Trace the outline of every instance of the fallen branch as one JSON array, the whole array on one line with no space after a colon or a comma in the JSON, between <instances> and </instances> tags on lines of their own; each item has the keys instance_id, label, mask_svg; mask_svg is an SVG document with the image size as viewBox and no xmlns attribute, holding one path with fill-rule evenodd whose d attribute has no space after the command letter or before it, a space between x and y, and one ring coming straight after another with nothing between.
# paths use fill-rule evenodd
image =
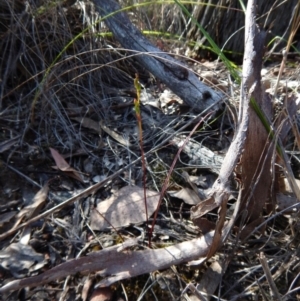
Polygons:
<instances>
[{"instance_id":1,"label":"fallen branch","mask_svg":"<svg viewBox=\"0 0 300 301\"><path fill-rule=\"evenodd\" d=\"M94 0L95 6L100 15L105 18L105 22L115 37L125 49L133 50L138 52L136 58L141 64L157 78L172 90L176 94L188 105L196 111L201 112L209 106L215 104L215 110L220 106L217 103L224 97L220 92L217 92L203 84L194 73L190 71L186 65L152 45L138 29L132 24L127 15L123 12L113 13L120 10L120 6L113 0Z\"/></svg>"},{"instance_id":2,"label":"fallen branch","mask_svg":"<svg viewBox=\"0 0 300 301\"><path fill-rule=\"evenodd\" d=\"M16 290L25 287L31 287L40 285L63 278L70 275L73 275L79 272L86 272L91 273L96 271L98 275L105 276L110 276L100 282L100 286L107 286L119 280L136 276L146 273L167 268L171 266L199 258L206 255L212 239L212 232L200 238L185 242L162 249L149 249L142 251L135 251L127 250L117 251L123 246L121 244L96 252L91 253L87 256L71 260L61 264L49 270L42 274L28 278L15 280L7 284L0 288L0 294L10 290Z\"/></svg>"}]
</instances>

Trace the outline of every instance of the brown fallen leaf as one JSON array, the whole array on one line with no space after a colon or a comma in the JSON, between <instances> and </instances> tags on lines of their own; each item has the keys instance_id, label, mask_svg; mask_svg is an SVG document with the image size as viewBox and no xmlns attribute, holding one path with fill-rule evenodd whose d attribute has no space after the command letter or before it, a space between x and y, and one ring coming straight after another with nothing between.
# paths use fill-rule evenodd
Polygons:
<instances>
[{"instance_id":1,"label":"brown fallen leaf","mask_svg":"<svg viewBox=\"0 0 300 301\"><path fill-rule=\"evenodd\" d=\"M101 129L98 122L95 121L89 118L85 117L84 118L78 117L74 117L70 119L72 119L78 122L84 127L92 130L101 134Z\"/></svg>"},{"instance_id":2,"label":"brown fallen leaf","mask_svg":"<svg viewBox=\"0 0 300 301\"><path fill-rule=\"evenodd\" d=\"M197 286L197 290L198 290L203 293L204 297L204 300L207 301L211 300L213 295L220 284L222 276L226 270L227 266L227 262L224 260L216 260L218 261L213 261L204 274L200 282ZM221 261L222 263L219 262Z\"/></svg>"},{"instance_id":3,"label":"brown fallen leaf","mask_svg":"<svg viewBox=\"0 0 300 301\"><path fill-rule=\"evenodd\" d=\"M88 299L89 293L94 283L94 280L90 278L89 278L85 280L82 290L81 295L82 301L87 301Z\"/></svg>"},{"instance_id":4,"label":"brown fallen leaf","mask_svg":"<svg viewBox=\"0 0 300 301\"><path fill-rule=\"evenodd\" d=\"M182 188L181 190L177 191L168 191L168 193L170 196L178 198L182 200L187 204L191 205L195 205L201 202L201 200L198 194L193 190L189 188Z\"/></svg>"},{"instance_id":5,"label":"brown fallen leaf","mask_svg":"<svg viewBox=\"0 0 300 301\"><path fill-rule=\"evenodd\" d=\"M57 168L69 176L83 183L83 181L78 171L71 167L70 166L60 154L55 149L51 148L50 147L51 154L54 160L55 160L56 166Z\"/></svg>"},{"instance_id":6,"label":"brown fallen leaf","mask_svg":"<svg viewBox=\"0 0 300 301\"><path fill-rule=\"evenodd\" d=\"M35 269L35 264L37 268L43 267L46 262L44 262L44 256L38 253L30 246L25 245L19 242L17 243L13 243L9 245L6 249L0 251L0 263L3 268L9 271L15 278L19 278L23 277L27 275L30 269Z\"/></svg>"},{"instance_id":7,"label":"brown fallen leaf","mask_svg":"<svg viewBox=\"0 0 300 301\"><path fill-rule=\"evenodd\" d=\"M44 205L45 201L46 201L49 190L49 186L47 182L36 194L33 199L31 204L30 205L25 207L19 214L21 215L19 216L26 216L27 220L28 220L34 217L39 214L40 211ZM31 235L31 225L29 225L23 229L20 240L20 243L27 245L29 242Z\"/></svg>"},{"instance_id":8,"label":"brown fallen leaf","mask_svg":"<svg viewBox=\"0 0 300 301\"><path fill-rule=\"evenodd\" d=\"M49 186L47 182L36 194L33 199L31 203L22 210L22 211L18 214L23 216L26 215L26 218L29 219L37 215L39 212L45 201L46 201L49 190Z\"/></svg>"},{"instance_id":9,"label":"brown fallen leaf","mask_svg":"<svg viewBox=\"0 0 300 301\"><path fill-rule=\"evenodd\" d=\"M214 197L212 196L209 197L209 198L192 207L191 210L191 219L193 222L214 209L218 207L218 205L215 201Z\"/></svg>"},{"instance_id":10,"label":"brown fallen leaf","mask_svg":"<svg viewBox=\"0 0 300 301\"><path fill-rule=\"evenodd\" d=\"M110 129L105 125L104 121L100 121L99 123L89 118L85 117L83 118L75 117L71 119L81 123L82 126L95 131L101 134L101 130L105 131L105 132L121 144L130 147L128 146L132 146L132 144L121 135L117 133L117 132Z\"/></svg>"},{"instance_id":11,"label":"brown fallen leaf","mask_svg":"<svg viewBox=\"0 0 300 301\"><path fill-rule=\"evenodd\" d=\"M208 219L202 217L193 221L196 226L200 229L202 234L205 234L215 229L216 225L214 222L208 220Z\"/></svg>"},{"instance_id":12,"label":"brown fallen leaf","mask_svg":"<svg viewBox=\"0 0 300 301\"><path fill-rule=\"evenodd\" d=\"M97 204L97 210L92 211L91 216L91 228L94 230L102 230L112 226L115 228L124 227L133 224L137 224L147 220L146 215L144 197L144 189L136 186L127 186L122 188L115 194L106 200ZM151 190L146 190L148 217L153 214L157 207L159 199L159 193Z\"/></svg>"},{"instance_id":13,"label":"brown fallen leaf","mask_svg":"<svg viewBox=\"0 0 300 301\"><path fill-rule=\"evenodd\" d=\"M113 293L113 291L109 288L96 288L93 292L91 296L90 301L110 301L112 297Z\"/></svg>"},{"instance_id":14,"label":"brown fallen leaf","mask_svg":"<svg viewBox=\"0 0 300 301\"><path fill-rule=\"evenodd\" d=\"M124 139L124 137L123 136L108 128L105 124L103 120L102 119L99 123L100 126L103 131L104 131L113 138L121 144L125 146L130 147L132 146L128 140Z\"/></svg>"},{"instance_id":15,"label":"brown fallen leaf","mask_svg":"<svg viewBox=\"0 0 300 301\"><path fill-rule=\"evenodd\" d=\"M20 212L14 215L15 220L14 221L13 220L14 224L11 228L12 229L16 228L22 221L31 219L32 218L38 214L42 207L43 206L48 194L49 188L48 184L45 184L36 194L30 204L22 209ZM28 228L26 232L30 232L30 228ZM26 244L23 239L22 244Z\"/></svg>"}]
</instances>

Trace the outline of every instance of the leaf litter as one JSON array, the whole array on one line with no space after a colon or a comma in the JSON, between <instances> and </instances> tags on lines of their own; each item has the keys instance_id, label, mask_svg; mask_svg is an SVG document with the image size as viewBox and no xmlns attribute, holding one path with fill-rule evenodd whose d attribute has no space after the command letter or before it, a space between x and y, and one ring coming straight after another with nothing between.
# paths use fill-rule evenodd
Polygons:
<instances>
[{"instance_id":1,"label":"leaf litter","mask_svg":"<svg viewBox=\"0 0 300 301\"><path fill-rule=\"evenodd\" d=\"M28 273L42 268L46 263L44 260L44 255L36 252L29 244L31 236L31 225L29 225L23 229L19 242L10 244L8 247L0 251L0 265L5 269L9 271L14 277L18 278L25 277ZM33 217L37 215L40 211L46 200L49 189L48 183L46 184L37 193L32 200L32 202L22 209L19 213L14 216L15 220L13 228L20 224L24 220L28 220Z\"/></svg>"},{"instance_id":2,"label":"leaf litter","mask_svg":"<svg viewBox=\"0 0 300 301\"><path fill-rule=\"evenodd\" d=\"M212 241L212 231L216 222L215 215L217 214L216 210L209 213L214 206L208 201L201 206L207 217L203 223L205 230L200 238L186 244L177 244L178 240L174 239L175 235L168 241L162 242L158 233L158 227L164 237L168 237L168 228L178 235L183 241L192 239L187 234L190 222L188 215L190 207L179 200L190 203L191 194L190 188L186 188L185 184L177 183L178 179L174 178L171 186L177 189L181 186L184 193L184 197L174 198L170 193L166 198L166 205L160 213L154 233L155 246L163 248L154 250L148 250L142 255L142 251L146 248L144 242L134 240L138 228L143 232L144 204L143 194L137 197L133 196L137 190L142 190L139 174L139 163L134 166L130 166L127 171L112 178L114 187L122 187L119 192L109 198L107 196L111 190L111 181L103 185L88 187L87 192L77 197L71 198L71 201L58 209L51 211L39 217L38 214L43 206L47 207L43 213L47 212L49 208L55 208L52 197L46 203L46 194L44 190L45 197L40 197L40 207L38 203L26 206L20 202L20 193L11 189L7 192L4 188L1 192L2 202L0 212L3 218L1 230L5 232L4 226L10 225L14 226L32 218L38 217L34 224L17 233L15 237L11 235L11 240L2 240L1 245L1 254L6 271L11 268L11 273L16 278L34 275L39 268L44 265L43 258L50 254L51 258L51 265L47 270L47 275L40 274L40 280L45 276L50 275L49 279L53 280L52 284L36 288L38 290L44 289L50 292L57 291L64 291L64 297L53 294L44 300L63 298L71 300L80 300L79 293L75 296L74 291L80 291L83 279L92 280L90 287L91 292L98 276L107 277L102 279L102 283L110 284L121 279L145 272L146 268L154 271L169 264L177 264L185 256L189 255L196 250L207 250ZM37 113L36 123L32 124L32 133L25 135L26 139L21 141L19 137L20 127L20 117L27 121L28 105L34 97L35 87L31 88L32 93L22 89L23 82L16 83L14 94L19 94L20 98L16 101L15 96L3 100L5 110L17 109L17 113L11 116L0 112L5 122L0 121L2 126L0 149L1 156L10 164L14 164L17 168L22 169L39 183L46 183L50 178L56 180L58 184L50 185L51 192L59 194L60 185L59 184L60 177L56 172L52 178L49 166L49 158L46 158L48 153L48 146L51 145L51 152L57 167L63 174L76 179L74 186L61 193L70 193L78 185L82 185L82 178L79 169L89 173L90 179L104 175L108 175L117 171L120 164L116 164L117 158L122 158L124 166L132 162L134 156L138 156L135 145L136 141L135 133L135 122L130 118L132 113L132 95L128 97L127 91L122 90L120 94L116 86L111 93L111 87L107 88L102 79L112 75L112 70L100 71L96 76L92 71L86 79L84 75L76 77L77 82L73 85L73 76L65 79L60 72L65 70L55 67L53 71L53 83L47 81L43 91L43 110ZM297 264L299 258L297 240L299 229L298 225L299 221L295 214L292 218L288 215L281 219L271 220L268 226L260 231L254 230L261 225L256 223L247 233L256 232L245 242L236 244L237 240L235 236L239 229L234 232L225 248L219 251L225 255L226 264L232 262L231 272L225 273L225 269L221 271L223 280L218 276L213 279L213 289L207 289L207 294L213 294L216 288L215 284L222 283L220 290L226 296L222 296L224 300L236 298L241 293L240 299L245 298L242 294L251 292L256 297L259 290L256 279L264 275L260 271L248 272L253 267L249 263L260 264L256 256L258 248L267 248L269 260L275 260L279 263L282 262L282 267L275 272L278 278L281 270L286 271L291 275L298 275ZM197 116L183 111L176 104L180 102L171 95L164 93L154 94L154 88L151 92L156 105L149 108L146 103L142 108L145 121L150 123L143 130L148 139L145 146L150 149L167 133L171 133L173 126L176 130L181 122L185 123L189 117L193 119ZM161 153L147 157L149 161L149 171L154 185L160 186L161 177L165 177L165 171L169 168L167 156L161 157L162 153L171 154L171 148L164 147ZM175 173L180 169L185 169L191 171L191 168L196 169L200 166L215 168L218 173L219 167L209 159L203 163L197 161L201 152L191 147L182 161ZM200 282L201 272L194 272L187 269L187 278L183 275L184 265L179 265L174 273L170 269L166 270L179 281L167 285L184 286L189 279ZM93 167L86 170L77 167L73 168L64 160L63 152L68 152L72 160L76 155L79 165L88 156L91 160ZM132 76L128 74L124 77L124 67L120 66L122 71L113 75L114 85L122 87L130 88ZM82 51L90 51L87 33L84 43L80 44L80 47L75 49L76 63L90 58L84 57ZM285 210L291 206L295 209L298 202L297 198L288 196L280 200L277 210ZM114 232L107 223L102 221L106 219L120 230L125 238L125 243L117 245ZM206 133L200 131L194 141L201 145L204 140L209 141L210 136L214 136L213 127ZM98 65L104 70L107 62L112 63L110 55L111 47L101 62L101 54L93 58ZM29 71L34 64L37 72L44 72L44 66L40 70L38 62L30 59L29 65L25 54L22 63ZM45 54L45 60L52 63L57 54L53 49L61 49L61 45L48 49L49 57ZM77 70L79 74L88 73L88 65L84 62L83 66L79 65L72 66L72 70ZM221 131L221 136L229 138L223 128L233 126L225 120L225 124L218 124L216 131ZM27 45L25 40L17 32L13 32L19 40L24 42L24 53L32 53L32 49ZM225 149L223 139L217 135L217 144L215 137L210 141L212 147L218 144L222 145L221 150ZM175 111L177 116L173 116L173 123L163 123L165 116L160 113L166 111L170 118ZM221 239L221 232L224 220L224 214L220 211L223 221L217 226L218 234L216 241ZM154 292L156 283L153 271L151 275L149 288ZM127 136L122 131L125 126L134 129L130 134L130 144ZM30 30L16 14L16 19L28 30L25 36L33 34ZM201 71L207 79L212 78L217 81L216 72L212 72L208 75ZM133 215L141 215L140 218L130 217L123 219L123 215L131 215L127 211L138 212ZM59 30L53 30L53 35L64 32L66 28L58 27ZM10 274L6 274L6 278L2 284L8 283L13 279ZM2 184L6 182L12 179L5 174L1 179ZM105 239L110 241L112 247L103 248ZM297 154L292 147L291 152L291 159L297 158ZM43 20L45 15L40 16L36 15L37 24ZM30 285L35 287L41 283L37 280L32 281ZM214 267L215 257L208 262L208 266ZM293 119L297 115L293 109L289 116ZM161 103L157 101L162 94L166 97ZM196 287L201 290L206 287L211 278L204 283L204 287ZM86 86L87 82L90 89L85 89L83 94L81 87ZM293 126L294 135L298 136L294 121ZM288 287L290 283L286 278L283 286ZM26 147L34 149L36 153L28 152ZM24 185L24 180L20 181L18 177L18 186ZM126 57L126 70L131 63ZM259 287L266 289L265 283L259 283ZM156 197L150 194L149 200L153 199L155 204ZM10 261L9 254L13 254L14 263ZM89 222L96 227L88 230ZM6 76L5 74L2 78L5 89ZM138 186L123 186L133 182ZM178 260L170 261L169 254ZM216 159L216 153L211 151L211 156ZM90 296L97 295L99 291L95 290ZM205 256L206 252L195 254L199 256ZM30 295L36 289L26 290ZM52 12L46 14L50 21ZM57 198L55 202L62 203L62 199ZM62 22L56 22L57 26L66 23ZM215 63L211 62L211 67L215 69ZM70 40L71 35L62 38ZM63 275L64 281L57 280ZM115 65L114 71L118 70L119 66ZM130 283L125 289L130 291ZM20 260L19 267L14 264ZM243 283L250 284L247 289ZM104 215L105 219L99 214L97 210ZM62 9L60 17L65 15ZM102 50L106 51L105 47L101 44ZM69 103L72 109L66 109ZM79 113L81 117L72 117ZM17 122L12 125L11 120L15 120ZM44 250L40 253L36 252L38 249ZM83 265L88 264L88 271ZM87 292L83 298L88 299ZM18 66L19 71L25 68ZM19 79L13 77L15 83ZM129 191L133 187L134 194ZM197 204L197 196L193 202ZM94 217L96 226L92 224ZM32 40L39 39L36 35ZM58 17L55 10L55 20ZM68 71L70 66L64 66ZM145 73L143 67L140 73ZM102 85L99 91L99 81ZM121 197L127 192L127 197ZM82 272L73 276L77 271ZM54 8L59 11L60 6ZM58 42L61 37L56 36ZM5 100L9 100L8 107ZM292 214L298 210L291 210ZM102 120L108 121L105 125ZM79 148L81 153L76 154ZM96 209L92 206L97 203ZM129 227L136 224L138 227ZM214 248L219 247L217 242ZM243 275L244 279L236 274ZM69 80L72 85L67 85ZM76 119L75 123L69 122ZM104 208L100 209L103 202ZM138 282L143 277L138 277ZM91 91L97 91L94 95ZM33 243L37 243L39 249ZM73 6L72 11L76 12ZM182 136L185 136L182 129ZM228 109L232 109L229 104ZM108 135L114 139L109 139ZM157 196L160 192L155 192ZM172 219L176 221L172 224ZM60 62L63 66L64 61ZM225 74L224 69L221 73ZM181 137L180 141L185 140ZM109 203L110 199L114 202ZM60 262L64 265L59 266ZM20 284L19 288L24 287ZM79 59L80 55L83 60ZM30 135L34 136L33 140ZM98 262L102 263L97 266Z\"/></svg>"},{"instance_id":3,"label":"leaf litter","mask_svg":"<svg viewBox=\"0 0 300 301\"><path fill-rule=\"evenodd\" d=\"M36 252L31 246L19 242L17 243L13 243L9 245L6 249L0 251L0 258L1 266L10 272L14 277L19 278L24 277L28 275L29 271L33 271L42 268L46 263L43 255Z\"/></svg>"},{"instance_id":4,"label":"leaf litter","mask_svg":"<svg viewBox=\"0 0 300 301\"><path fill-rule=\"evenodd\" d=\"M91 212L90 221L92 230L103 230L111 227L116 228L129 226L131 224L138 224L147 221L144 194L144 189L136 186L125 186L117 191L108 199L98 203L97 207ZM157 208L159 198L159 194L160 193L146 189L146 195L147 207L149 218Z\"/></svg>"}]
</instances>

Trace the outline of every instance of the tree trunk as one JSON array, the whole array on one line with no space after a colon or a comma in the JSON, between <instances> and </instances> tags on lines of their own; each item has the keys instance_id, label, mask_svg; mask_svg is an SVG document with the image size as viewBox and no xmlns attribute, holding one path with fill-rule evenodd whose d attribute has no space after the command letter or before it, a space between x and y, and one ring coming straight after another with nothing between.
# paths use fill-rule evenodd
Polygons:
<instances>
[{"instance_id":1,"label":"tree trunk","mask_svg":"<svg viewBox=\"0 0 300 301\"><path fill-rule=\"evenodd\" d=\"M199 0L199 4L194 7L192 15L207 32L220 48L229 51L232 57L241 59L244 51L244 43L241 43L244 39L245 14L241 8L239 0L232 0L228 1L222 0L209 0L207 4ZM258 1L257 6L257 16L259 16L256 21L259 26L267 30L266 45L277 36L283 39L277 40L269 46L269 50L280 51L285 46L291 30L291 22L294 10L297 4L298 0L290 0L282 3L277 1ZM196 44L193 50L194 55L207 56L208 51L200 46L210 46L207 40L201 33L196 24L191 23L191 27L188 33L188 38L195 41ZM298 48L300 45L299 38L300 32L298 30ZM246 6L247 1L244 1Z\"/></svg>"}]
</instances>

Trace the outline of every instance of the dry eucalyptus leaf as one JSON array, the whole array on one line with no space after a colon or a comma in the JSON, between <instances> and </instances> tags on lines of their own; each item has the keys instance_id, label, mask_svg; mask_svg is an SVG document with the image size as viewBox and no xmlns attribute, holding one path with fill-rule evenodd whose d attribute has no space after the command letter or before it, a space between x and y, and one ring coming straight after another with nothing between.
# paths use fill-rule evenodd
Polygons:
<instances>
[{"instance_id":1,"label":"dry eucalyptus leaf","mask_svg":"<svg viewBox=\"0 0 300 301\"><path fill-rule=\"evenodd\" d=\"M121 144L127 146L127 147L132 146L128 140L124 139L124 137L116 132L108 128L105 124L103 120L102 119L99 123L100 126L102 130L103 130L114 139L120 143Z\"/></svg>"},{"instance_id":2,"label":"dry eucalyptus leaf","mask_svg":"<svg viewBox=\"0 0 300 301\"><path fill-rule=\"evenodd\" d=\"M42 263L44 260L44 256L34 251L32 247L30 246L19 243L13 243L4 250L0 251L0 263L2 267L10 271L14 277L18 278L26 276L30 268L34 265L38 263Z\"/></svg>"},{"instance_id":3,"label":"dry eucalyptus leaf","mask_svg":"<svg viewBox=\"0 0 300 301\"><path fill-rule=\"evenodd\" d=\"M45 201L46 201L49 190L49 186L47 182L36 194L33 199L31 204L27 206L22 210L22 214L21 215L25 214L28 220L38 215L40 211L44 205ZM31 231L32 225L28 225L23 229L20 240L20 243L26 245L29 243L31 236Z\"/></svg>"},{"instance_id":4,"label":"dry eucalyptus leaf","mask_svg":"<svg viewBox=\"0 0 300 301\"><path fill-rule=\"evenodd\" d=\"M101 132L100 128L99 123L89 118L83 117L85 118L77 117L72 118L72 119L80 123L83 127L93 130L98 133L101 134Z\"/></svg>"},{"instance_id":5,"label":"dry eucalyptus leaf","mask_svg":"<svg viewBox=\"0 0 300 301\"><path fill-rule=\"evenodd\" d=\"M93 285L94 281L93 279L89 278L85 280L84 283L81 294L82 301L87 301L88 299L89 293Z\"/></svg>"},{"instance_id":6,"label":"dry eucalyptus leaf","mask_svg":"<svg viewBox=\"0 0 300 301\"><path fill-rule=\"evenodd\" d=\"M197 288L199 291L204 293L206 297L205 300L213 300L212 296L215 292L217 288L220 284L222 276L226 270L226 263L224 263L224 260L219 259L221 260L214 261L208 268L202 277L201 281L200 282L197 286Z\"/></svg>"},{"instance_id":7,"label":"dry eucalyptus leaf","mask_svg":"<svg viewBox=\"0 0 300 301\"><path fill-rule=\"evenodd\" d=\"M37 215L40 212L41 208L44 204L47 198L49 188L48 184L45 184L36 194L29 205L23 208L18 214L18 218L23 219L25 216L27 220Z\"/></svg>"},{"instance_id":8,"label":"dry eucalyptus leaf","mask_svg":"<svg viewBox=\"0 0 300 301\"><path fill-rule=\"evenodd\" d=\"M208 219L202 217L195 220L194 219L194 224L200 229L202 234L205 234L215 229L216 225L216 223L208 220Z\"/></svg>"},{"instance_id":9,"label":"dry eucalyptus leaf","mask_svg":"<svg viewBox=\"0 0 300 301\"><path fill-rule=\"evenodd\" d=\"M218 207L218 205L213 197L209 197L209 198L196 205L191 208L191 220L193 221L201 217L214 209Z\"/></svg>"},{"instance_id":10,"label":"dry eucalyptus leaf","mask_svg":"<svg viewBox=\"0 0 300 301\"><path fill-rule=\"evenodd\" d=\"M146 221L146 217L144 195L144 189L136 186L127 186L122 188L116 193L106 200L98 204L96 209L91 212L91 228L94 230L102 230L112 226L116 228L123 227L133 224L137 224ZM146 190L148 215L149 217L153 214L157 207L159 199L159 193L151 190Z\"/></svg>"},{"instance_id":11,"label":"dry eucalyptus leaf","mask_svg":"<svg viewBox=\"0 0 300 301\"><path fill-rule=\"evenodd\" d=\"M96 288L93 292L90 298L90 301L110 301L112 298L113 292L111 288Z\"/></svg>"},{"instance_id":12,"label":"dry eucalyptus leaf","mask_svg":"<svg viewBox=\"0 0 300 301\"><path fill-rule=\"evenodd\" d=\"M26 219L27 220L28 220L37 215L40 211L44 203L47 198L48 191L49 189L48 184L45 184L36 194L32 199L29 204L25 207L18 213L13 216L14 218L13 223L14 223L11 228L12 229L17 227L20 223ZM9 218L9 214L8 212L8 216Z\"/></svg>"},{"instance_id":13,"label":"dry eucalyptus leaf","mask_svg":"<svg viewBox=\"0 0 300 301\"><path fill-rule=\"evenodd\" d=\"M197 195L195 191L189 188L182 188L181 190L177 191L168 191L168 193L170 196L178 198L182 200L187 204L191 205L195 205L201 202L199 195Z\"/></svg>"},{"instance_id":14,"label":"dry eucalyptus leaf","mask_svg":"<svg viewBox=\"0 0 300 301\"><path fill-rule=\"evenodd\" d=\"M50 148L51 154L53 158L55 161L57 168L69 176L83 183L83 181L78 171L77 171L68 164L59 152L52 148Z\"/></svg>"}]
</instances>

